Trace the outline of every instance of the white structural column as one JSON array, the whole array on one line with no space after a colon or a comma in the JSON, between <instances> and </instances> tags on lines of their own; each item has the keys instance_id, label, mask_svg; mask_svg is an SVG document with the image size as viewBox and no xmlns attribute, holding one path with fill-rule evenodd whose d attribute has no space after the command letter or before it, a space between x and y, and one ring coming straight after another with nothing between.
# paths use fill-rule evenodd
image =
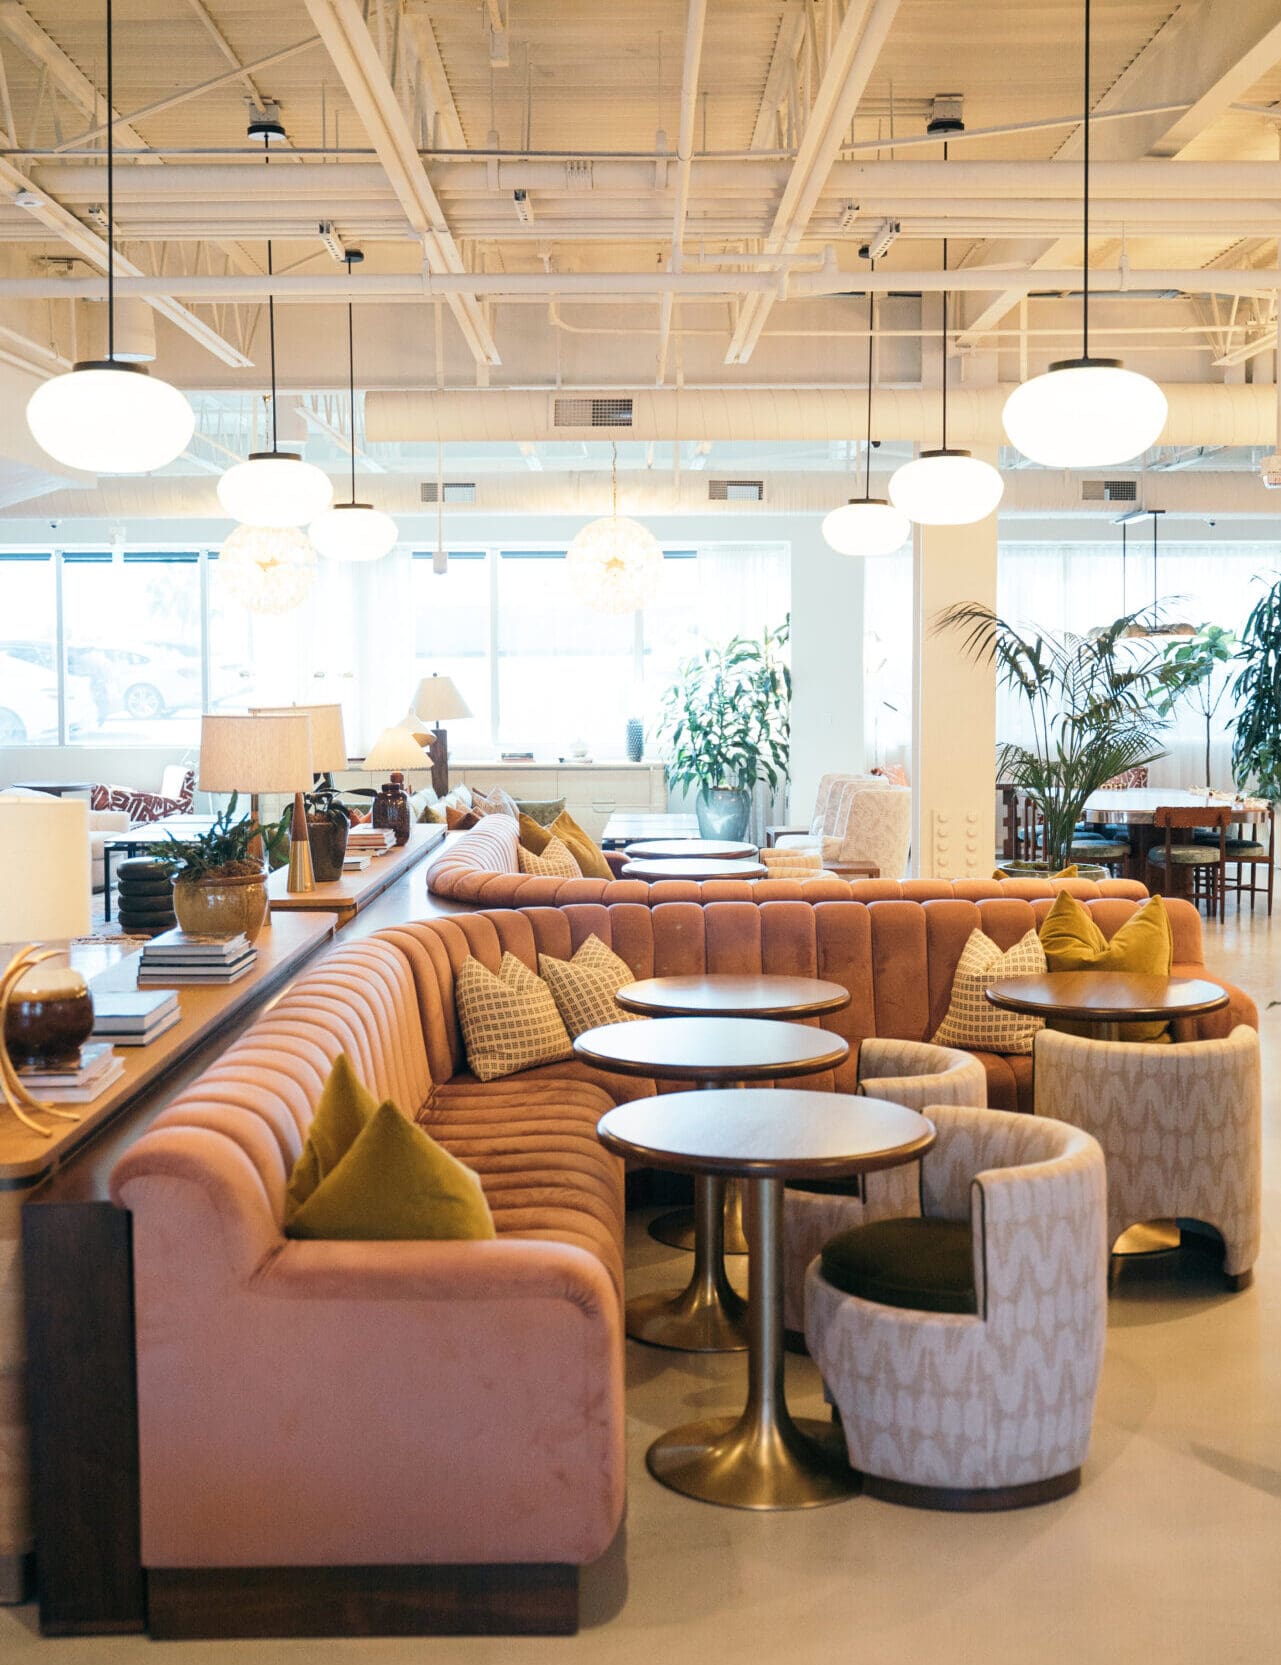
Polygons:
<instances>
[{"instance_id":1,"label":"white structural column","mask_svg":"<svg viewBox=\"0 0 1281 1665\"><path fill-rule=\"evenodd\" d=\"M936 630L938 616L955 603L972 601L996 606L998 518L994 515L971 526L917 528L915 540L913 722L912 778L915 791L912 869L915 876L945 878L990 876L996 846L995 781L995 674L992 666L967 656L960 632Z\"/></svg>"},{"instance_id":2,"label":"white structural column","mask_svg":"<svg viewBox=\"0 0 1281 1665\"><path fill-rule=\"evenodd\" d=\"M821 518L805 516L793 531L791 550L791 658L793 682L791 721L791 773L789 822L801 823L810 815L820 775L829 771L860 773L865 764L863 702L863 624L864 562L836 554L821 537Z\"/></svg>"}]
</instances>

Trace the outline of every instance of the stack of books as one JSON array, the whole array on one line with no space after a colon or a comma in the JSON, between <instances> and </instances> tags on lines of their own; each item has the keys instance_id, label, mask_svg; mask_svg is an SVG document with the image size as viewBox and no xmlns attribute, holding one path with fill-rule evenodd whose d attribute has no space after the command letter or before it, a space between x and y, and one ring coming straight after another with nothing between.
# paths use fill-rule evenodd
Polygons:
<instances>
[{"instance_id":1,"label":"stack of books","mask_svg":"<svg viewBox=\"0 0 1281 1665\"><path fill-rule=\"evenodd\" d=\"M367 822L349 829L347 850L349 856L364 854L374 856L383 855L394 845L395 837L394 831L389 828L375 827Z\"/></svg>"},{"instance_id":2,"label":"stack of books","mask_svg":"<svg viewBox=\"0 0 1281 1665\"><path fill-rule=\"evenodd\" d=\"M35 1099L57 1104L84 1104L92 1102L124 1074L124 1062L114 1054L111 1045L105 1042L90 1042L80 1047L78 1056L64 1063L19 1066L17 1073L22 1083Z\"/></svg>"},{"instance_id":3,"label":"stack of books","mask_svg":"<svg viewBox=\"0 0 1281 1665\"><path fill-rule=\"evenodd\" d=\"M257 952L243 933L228 937L199 935L189 935L180 929L173 929L153 938L142 951L137 980L140 988L148 985L182 983L232 983L248 973L257 958Z\"/></svg>"},{"instance_id":4,"label":"stack of books","mask_svg":"<svg viewBox=\"0 0 1281 1665\"><path fill-rule=\"evenodd\" d=\"M345 871L362 871L370 866L373 858L369 853L349 850L345 856L343 866Z\"/></svg>"},{"instance_id":5,"label":"stack of books","mask_svg":"<svg viewBox=\"0 0 1281 1665\"><path fill-rule=\"evenodd\" d=\"M145 1046L179 1022L180 1013L176 993L155 989L134 991L102 991L94 994L94 1036L120 1046Z\"/></svg>"}]
</instances>

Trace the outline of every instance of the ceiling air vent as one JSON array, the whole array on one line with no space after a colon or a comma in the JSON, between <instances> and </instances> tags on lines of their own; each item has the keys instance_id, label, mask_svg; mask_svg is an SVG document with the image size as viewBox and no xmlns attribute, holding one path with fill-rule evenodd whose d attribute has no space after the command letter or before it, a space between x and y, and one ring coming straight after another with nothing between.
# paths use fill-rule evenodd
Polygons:
<instances>
[{"instance_id":1,"label":"ceiling air vent","mask_svg":"<svg viewBox=\"0 0 1281 1665\"><path fill-rule=\"evenodd\" d=\"M630 429L633 425L633 400L629 397L559 397L554 400L553 426L557 428Z\"/></svg>"},{"instance_id":2,"label":"ceiling air vent","mask_svg":"<svg viewBox=\"0 0 1281 1665\"><path fill-rule=\"evenodd\" d=\"M443 485L443 503L474 504L476 500L476 486L475 482L445 481ZM437 500L437 482L421 482L420 489L420 501L425 504L435 504Z\"/></svg>"},{"instance_id":3,"label":"ceiling air vent","mask_svg":"<svg viewBox=\"0 0 1281 1665\"><path fill-rule=\"evenodd\" d=\"M1137 482L1133 480L1084 480L1081 484L1081 501L1124 502L1137 502Z\"/></svg>"},{"instance_id":4,"label":"ceiling air vent","mask_svg":"<svg viewBox=\"0 0 1281 1665\"><path fill-rule=\"evenodd\" d=\"M708 481L709 501L752 502L762 502L764 495L762 480L742 480L712 479Z\"/></svg>"}]
</instances>

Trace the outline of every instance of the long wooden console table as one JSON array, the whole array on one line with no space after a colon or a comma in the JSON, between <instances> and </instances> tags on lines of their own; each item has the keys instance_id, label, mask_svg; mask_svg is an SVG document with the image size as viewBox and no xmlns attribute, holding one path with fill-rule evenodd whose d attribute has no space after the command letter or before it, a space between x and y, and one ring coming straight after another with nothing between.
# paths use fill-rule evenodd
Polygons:
<instances>
[{"instance_id":1,"label":"long wooden console table","mask_svg":"<svg viewBox=\"0 0 1281 1665\"><path fill-rule=\"evenodd\" d=\"M414 828L409 845L333 886L318 886L295 905L277 906L272 886L284 884L283 871L271 880L272 914L258 941L260 960L248 979L222 988L182 987L183 1022L146 1048L124 1050L126 1077L77 1125L47 1141L5 1127L0 1142L0 1242L19 1237L25 1292L32 1469L32 1510L42 1631L48 1636L139 1632L145 1629L145 1583L139 1560L138 1468L130 1216L110 1202L108 1183L114 1162L183 1087L198 1076L339 931L347 941L383 925L449 910L426 892L422 873L446 843L441 827ZM22 1294L14 1255L12 1299L0 1309L0 1377L9 1368L16 1390L22 1385ZM22 1566L0 1562L0 1599L22 1600ZM115 985L136 975L135 956L101 974ZM16 1478L20 1522L26 1511L20 1476Z\"/></svg>"}]
</instances>

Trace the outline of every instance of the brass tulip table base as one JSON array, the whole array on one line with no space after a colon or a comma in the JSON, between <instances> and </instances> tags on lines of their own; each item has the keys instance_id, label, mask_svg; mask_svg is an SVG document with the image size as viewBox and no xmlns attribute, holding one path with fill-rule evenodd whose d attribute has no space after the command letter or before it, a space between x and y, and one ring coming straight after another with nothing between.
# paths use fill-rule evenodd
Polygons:
<instances>
[{"instance_id":1,"label":"brass tulip table base","mask_svg":"<svg viewBox=\"0 0 1281 1665\"><path fill-rule=\"evenodd\" d=\"M899 1165L923 1154L934 1142L934 1127L923 1116L887 1101L850 1095L778 1088L771 1091L707 1090L636 1101L613 1108L597 1124L601 1143L618 1154L695 1173L704 1240L720 1236L719 1194L701 1183L707 1178L739 1177L747 1186L752 1220L747 1321L748 1381L745 1408L740 1416L686 1424L659 1437L646 1453L649 1471L665 1486L701 1501L744 1509L774 1510L816 1507L857 1495L862 1477L849 1467L840 1430L827 1424L791 1417L785 1399L783 1331L783 1189L787 1178L837 1178Z\"/></svg>"},{"instance_id":2,"label":"brass tulip table base","mask_svg":"<svg viewBox=\"0 0 1281 1665\"><path fill-rule=\"evenodd\" d=\"M1144 1257L1177 1251L1182 1245L1182 1231L1176 1219L1159 1219L1137 1224L1127 1229L1116 1241L1112 1248L1112 1255L1126 1258Z\"/></svg>"},{"instance_id":3,"label":"brass tulip table base","mask_svg":"<svg viewBox=\"0 0 1281 1665\"><path fill-rule=\"evenodd\" d=\"M695 1179L696 1209L690 1212L691 1224L702 1223L691 1245L696 1256L690 1283L677 1295L666 1292L635 1297L626 1303L626 1332L632 1339L658 1346L693 1352L729 1352L745 1350L749 1344L745 1320L747 1304L727 1280L723 1262L723 1223L725 1215L725 1181L702 1174Z\"/></svg>"},{"instance_id":4,"label":"brass tulip table base","mask_svg":"<svg viewBox=\"0 0 1281 1665\"><path fill-rule=\"evenodd\" d=\"M821 1421L793 1419L787 1409L784 1391L782 1232L783 1182L778 1179L753 1179L757 1242L750 1259L748 1317L749 1381L746 1407L740 1417L705 1420L681 1426L659 1437L648 1449L647 1466L654 1477L671 1488L699 1500L739 1508L765 1510L807 1508L840 1501L859 1493L861 1477L849 1467L841 1430Z\"/></svg>"},{"instance_id":5,"label":"brass tulip table base","mask_svg":"<svg viewBox=\"0 0 1281 1665\"><path fill-rule=\"evenodd\" d=\"M688 1252L696 1248L696 1224L695 1209L679 1208L666 1211L655 1218L647 1228L650 1237L661 1244ZM738 1182L730 1181L725 1185L723 1231L723 1253L742 1257L748 1253L748 1244L743 1222L743 1193Z\"/></svg>"}]
</instances>

